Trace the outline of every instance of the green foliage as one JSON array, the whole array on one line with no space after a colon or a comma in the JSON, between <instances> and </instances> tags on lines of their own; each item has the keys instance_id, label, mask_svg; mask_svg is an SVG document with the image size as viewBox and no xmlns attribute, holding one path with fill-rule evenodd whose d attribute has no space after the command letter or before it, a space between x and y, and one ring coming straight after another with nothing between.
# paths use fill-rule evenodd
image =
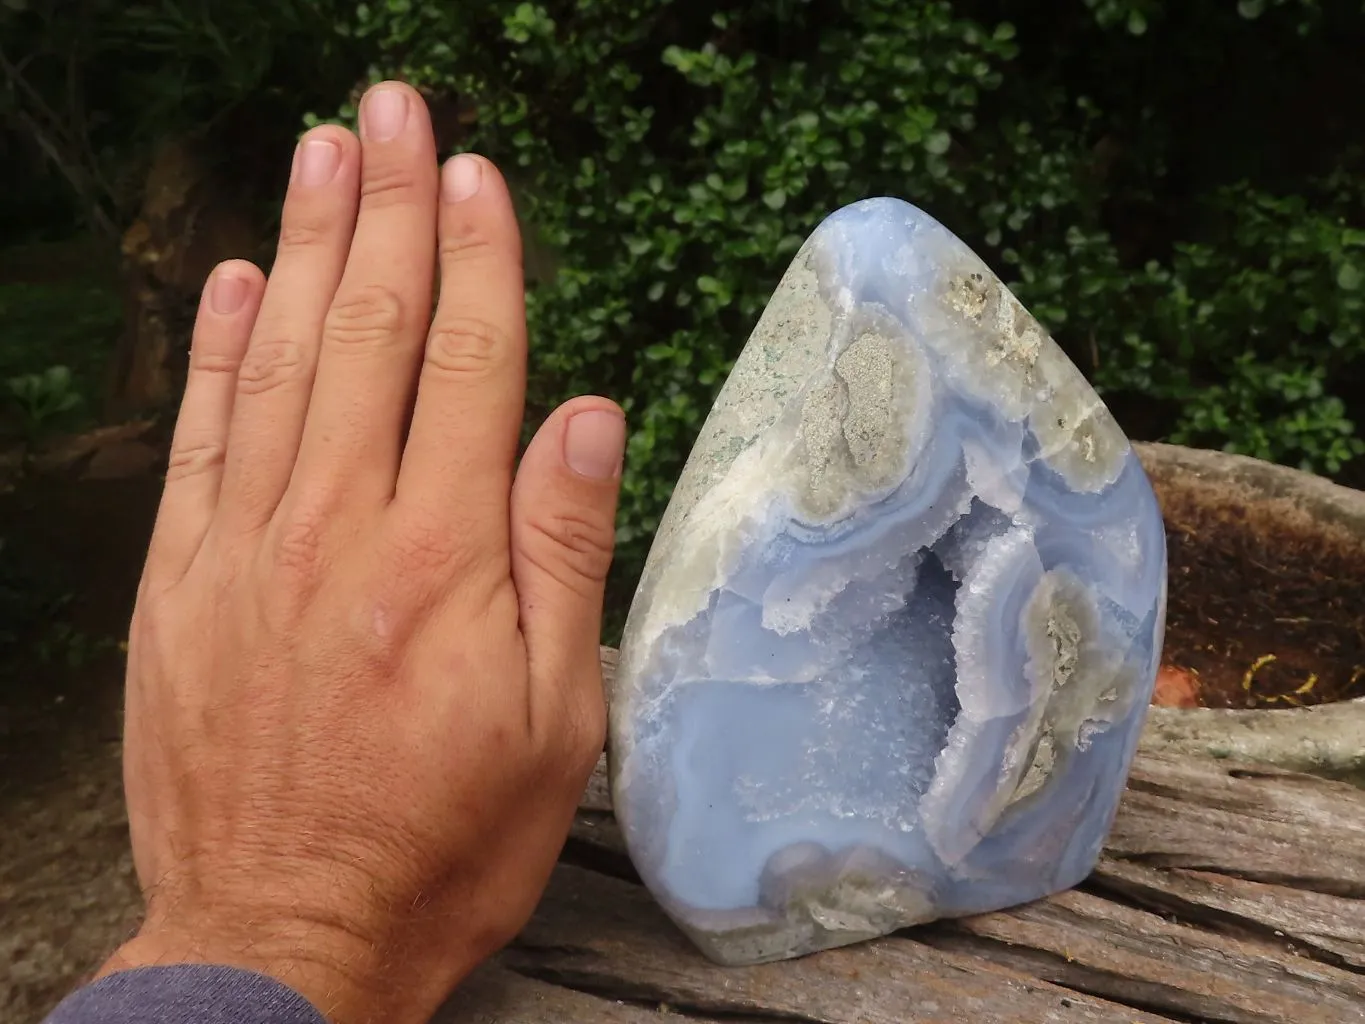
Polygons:
<instances>
[{"instance_id":1,"label":"green foliage","mask_svg":"<svg viewBox=\"0 0 1365 1024\"><path fill-rule=\"evenodd\" d=\"M924 207L984 252L1115 405L1161 410L1156 433L1334 472L1363 450L1335 382L1363 369L1361 191L1351 175L1256 181L1223 172L1217 161L1275 145L1230 125L1202 140L1175 137L1182 92L1207 88L1220 71L1207 60L1230 37L1271 55L1284 47L1282 14L1319 48L1331 42L1317 1L1250 0L1196 13L1152 0L1090 0L1032 23L1005 21L1012 4L886 1L645 2L638 0L471 1L458 5L396 1L363 5L341 31L377 47L374 76L400 76L430 92L474 101L479 120L467 144L498 161L514 180L523 217L557 260L558 274L532 290L533 411L542 412L573 391L604 391L624 400L632 425L621 513L621 563L633 574L716 389L799 241L836 206L871 195L893 193ZM1200 181L1163 215L1174 222L1164 238L1143 239L1142 222L1160 205L1176 161ZM1190 47L1200 57L1147 96L1123 84L1124 71L1173 60ZM1089 57L1060 68L1058 38Z\"/></svg>"},{"instance_id":2,"label":"green foliage","mask_svg":"<svg viewBox=\"0 0 1365 1024\"><path fill-rule=\"evenodd\" d=\"M9 430L32 442L48 431L82 426L96 406L103 375L103 356L110 350L122 323L117 291L99 283L72 282L55 284L25 283L0 285L0 438Z\"/></svg>"},{"instance_id":3,"label":"green foliage","mask_svg":"<svg viewBox=\"0 0 1365 1024\"><path fill-rule=\"evenodd\" d=\"M33 651L40 665L57 667L75 671L86 667L118 649L118 642L112 637L96 636L81 630L65 622L51 622L40 632L33 646Z\"/></svg>"},{"instance_id":4,"label":"green foliage","mask_svg":"<svg viewBox=\"0 0 1365 1024\"><path fill-rule=\"evenodd\" d=\"M79 670L117 651L120 645L114 637L94 635L78 628L70 622L74 593L69 588L71 567L55 566L5 536L0 536L0 667L7 671L31 671L34 667Z\"/></svg>"},{"instance_id":5,"label":"green foliage","mask_svg":"<svg viewBox=\"0 0 1365 1024\"><path fill-rule=\"evenodd\" d=\"M1121 26L1134 36L1142 36L1154 20L1161 19L1169 6L1167 0L1084 0L1086 6L1091 9L1098 24L1103 27ZM1300 33L1305 34L1314 28L1322 12L1322 0L1235 0L1236 14L1245 20L1255 20L1269 13L1285 12L1297 15L1296 27Z\"/></svg>"},{"instance_id":6,"label":"green foliage","mask_svg":"<svg viewBox=\"0 0 1365 1024\"><path fill-rule=\"evenodd\" d=\"M1365 17L1360 0L1227 0L1207 5L1146 0L1071 0L1030 6L998 0L500 0L289 0L266 6L198 0L79 0L64 27L60 0L9 0L0 26L39 43L22 73L45 96L59 96L72 66L89 67L88 82L119 82L98 107L79 105L90 151L74 145L88 191L158 133L235 122L255 152L267 147L252 134L261 110L351 122L345 75L401 78L476 115L462 146L492 157L510 177L536 269L528 297L533 343L529 412L534 422L571 393L604 392L623 401L632 425L620 518L620 584L633 579L680 467L713 397L791 255L820 220L838 206L870 195L894 194L920 205L979 250L1066 348L1133 435L1218 446L1329 473L1353 473L1365 448L1355 419L1365 414L1365 116L1350 99L1365 93ZM78 363L64 354L11 371L0 336L0 378Z\"/></svg>"},{"instance_id":7,"label":"green foliage","mask_svg":"<svg viewBox=\"0 0 1365 1024\"><path fill-rule=\"evenodd\" d=\"M1220 444L1228 450L1334 473L1365 448L1329 382L1357 371L1365 350L1365 231L1346 226L1342 210L1358 207L1365 194L1359 181L1349 183L1355 194L1325 195L1315 210L1304 196L1273 197L1242 184L1222 190L1209 205L1223 215L1222 246L1190 242L1177 245L1169 265L1151 263L1129 277L1137 304L1124 315L1148 337L1166 339L1161 351L1147 342L1148 354L1097 372L1096 379L1110 389L1177 399L1181 405L1169 437L1178 444Z\"/></svg>"},{"instance_id":8,"label":"green foliage","mask_svg":"<svg viewBox=\"0 0 1365 1024\"><path fill-rule=\"evenodd\" d=\"M4 382L9 398L18 409L25 434L32 438L38 437L56 421L78 409L82 403L82 397L74 388L70 368L56 364L42 372L11 377Z\"/></svg>"}]
</instances>

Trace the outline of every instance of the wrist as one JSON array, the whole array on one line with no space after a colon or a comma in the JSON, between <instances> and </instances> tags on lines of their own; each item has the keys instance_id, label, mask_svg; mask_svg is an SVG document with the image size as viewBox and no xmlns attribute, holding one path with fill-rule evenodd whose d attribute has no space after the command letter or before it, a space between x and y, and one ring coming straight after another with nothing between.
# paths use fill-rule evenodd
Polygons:
<instances>
[{"instance_id":1,"label":"wrist","mask_svg":"<svg viewBox=\"0 0 1365 1024\"><path fill-rule=\"evenodd\" d=\"M415 992L386 984L389 974L375 945L333 927L304 921L275 920L254 922L237 922L225 927L207 922L190 927L161 923L144 925L137 935L124 944L100 967L95 979L130 969L181 964L212 964L248 970L270 977L303 996L332 1024L369 1024L381 1020L399 1022L422 1020L425 1008L409 1005Z\"/></svg>"}]
</instances>

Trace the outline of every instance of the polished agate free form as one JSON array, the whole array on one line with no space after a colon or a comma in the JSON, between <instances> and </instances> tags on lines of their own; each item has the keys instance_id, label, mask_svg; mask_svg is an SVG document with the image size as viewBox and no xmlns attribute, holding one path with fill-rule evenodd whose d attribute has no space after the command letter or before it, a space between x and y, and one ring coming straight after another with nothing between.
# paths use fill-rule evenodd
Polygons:
<instances>
[{"instance_id":1,"label":"polished agate free form","mask_svg":"<svg viewBox=\"0 0 1365 1024\"><path fill-rule=\"evenodd\" d=\"M1164 630L1166 563L1161 512L1130 444L1085 378L979 257L931 216L898 199L873 199L839 210L818 227L791 263L717 399L662 520L629 616L610 713L613 800L634 864L659 903L710 958L732 964L777 960L884 934L906 925L1013 906L1077 884L1092 870L1114 817L1153 687Z\"/></svg>"}]
</instances>

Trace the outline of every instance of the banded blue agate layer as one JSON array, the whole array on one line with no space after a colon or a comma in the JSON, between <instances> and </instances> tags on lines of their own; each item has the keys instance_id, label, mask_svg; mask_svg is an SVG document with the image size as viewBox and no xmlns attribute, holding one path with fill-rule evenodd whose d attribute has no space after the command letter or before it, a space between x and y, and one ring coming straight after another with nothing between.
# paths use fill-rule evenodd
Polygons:
<instances>
[{"instance_id":1,"label":"banded blue agate layer","mask_svg":"<svg viewBox=\"0 0 1365 1024\"><path fill-rule=\"evenodd\" d=\"M870 938L913 923L1013 906L1077 884L1093 868L1116 811L1154 684L1164 629L1166 564L1162 519L1147 478L1123 433L1078 370L978 257L926 213L898 200L874 199L839 210L815 230L787 271L714 405L661 524L628 619L610 715L614 803L634 863L657 900L708 956L725 964L770 961Z\"/></svg>"}]
</instances>

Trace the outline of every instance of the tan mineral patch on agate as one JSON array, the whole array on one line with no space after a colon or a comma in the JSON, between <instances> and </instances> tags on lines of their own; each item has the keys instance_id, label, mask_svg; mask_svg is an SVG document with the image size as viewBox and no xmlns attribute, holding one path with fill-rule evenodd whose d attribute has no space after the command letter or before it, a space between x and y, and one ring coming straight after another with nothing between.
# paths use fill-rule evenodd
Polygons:
<instances>
[{"instance_id":1,"label":"tan mineral patch on agate","mask_svg":"<svg viewBox=\"0 0 1365 1024\"><path fill-rule=\"evenodd\" d=\"M658 528L629 615L634 624L621 650L621 679L640 679L641 660L662 630L693 618L729 571L746 518L755 513L754 494L769 491L776 474L783 471L785 452L772 448L770 428L791 409L828 355L834 312L821 290L817 245L809 240L789 267L722 388L694 446ZM613 706L613 716L629 714L634 694L626 688ZM657 582L667 570L669 586L661 592ZM628 740L617 755L627 756Z\"/></svg>"},{"instance_id":2,"label":"tan mineral patch on agate","mask_svg":"<svg viewBox=\"0 0 1365 1024\"><path fill-rule=\"evenodd\" d=\"M982 358L970 361L981 378L968 388L997 405L1008 414L1027 417L1040 446L1040 457L1077 492L1100 491L1119 477L1130 445L1109 412L1080 372L1038 322L993 274L978 269L951 274L941 300L951 319L970 330L981 346Z\"/></svg>"},{"instance_id":3,"label":"tan mineral patch on agate","mask_svg":"<svg viewBox=\"0 0 1365 1024\"><path fill-rule=\"evenodd\" d=\"M1067 751L1088 746L1086 729L1109 724L1128 713L1130 701L1118 699L1136 691L1132 680L1119 679L1119 663L1094 646L1102 634L1091 594L1083 583L1068 573L1054 570L1045 576L1025 607L1022 624L1026 632L1026 645L1030 653L1029 674L1035 686L1045 691L1038 741L1010 803L1018 803L1041 788L1057 766L1058 748ZM1038 723L1028 727L1030 732L1039 730Z\"/></svg>"},{"instance_id":4,"label":"tan mineral patch on agate","mask_svg":"<svg viewBox=\"0 0 1365 1024\"><path fill-rule=\"evenodd\" d=\"M811 522L831 521L875 493L893 488L907 476L914 453L922 446L924 405L928 400L922 358L917 349L889 336L889 331L874 324L852 333L853 337L834 362L833 368L812 384L803 403L797 449L791 471L798 484L796 492L798 510Z\"/></svg>"},{"instance_id":5,"label":"tan mineral patch on agate","mask_svg":"<svg viewBox=\"0 0 1365 1024\"><path fill-rule=\"evenodd\" d=\"M667 549L697 503L724 478L735 462L783 413L825 357L834 314L821 292L814 246L808 243L789 267L731 371L693 447L656 536L655 550ZM650 562L661 563L652 550Z\"/></svg>"}]
</instances>

